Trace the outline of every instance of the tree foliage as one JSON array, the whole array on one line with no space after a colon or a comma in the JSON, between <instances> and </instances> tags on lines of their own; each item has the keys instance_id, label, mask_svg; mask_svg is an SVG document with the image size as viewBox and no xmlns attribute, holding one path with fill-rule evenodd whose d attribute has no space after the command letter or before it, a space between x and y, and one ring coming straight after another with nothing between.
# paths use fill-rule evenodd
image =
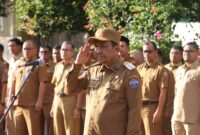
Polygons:
<instances>
[{"instance_id":1,"label":"tree foliage","mask_svg":"<svg viewBox=\"0 0 200 135\"><path fill-rule=\"evenodd\" d=\"M0 16L5 16L6 15L5 10L5 5L4 7L5 3L5 0L0 0Z\"/></svg>"},{"instance_id":2,"label":"tree foliage","mask_svg":"<svg viewBox=\"0 0 200 135\"><path fill-rule=\"evenodd\" d=\"M172 25L173 22L184 21L199 21L200 19L199 8L200 2L196 0L187 1L189 0L103 0L99 1L93 0L88 0L87 5L86 3L85 9L88 15L89 20L88 29L94 31L100 27L106 27L114 29L120 31L124 35L128 36L131 41L131 45L132 49L137 48L141 48L141 44L146 40L152 40L156 42L164 53L166 57L172 45L177 43L172 42L173 37L175 37L178 35L173 35L172 31L174 27Z\"/></svg>"},{"instance_id":3,"label":"tree foliage","mask_svg":"<svg viewBox=\"0 0 200 135\"><path fill-rule=\"evenodd\" d=\"M17 16L17 28L26 32L31 35L39 35L44 37L48 37L52 35L55 32L60 32L65 31L72 32L72 33L80 31L84 31L84 27L83 27L87 22L86 16L83 8L84 4L85 6L86 0L80 0L82 1L76 0L24 0L17 0L15 1L15 5Z\"/></svg>"},{"instance_id":4,"label":"tree foliage","mask_svg":"<svg viewBox=\"0 0 200 135\"><path fill-rule=\"evenodd\" d=\"M6 0L0 0L0 16L5 17L9 14L8 10L7 9L10 8L11 8L11 7L14 3L14 1ZM12 9L9 10L10 12L11 10Z\"/></svg>"}]
</instances>

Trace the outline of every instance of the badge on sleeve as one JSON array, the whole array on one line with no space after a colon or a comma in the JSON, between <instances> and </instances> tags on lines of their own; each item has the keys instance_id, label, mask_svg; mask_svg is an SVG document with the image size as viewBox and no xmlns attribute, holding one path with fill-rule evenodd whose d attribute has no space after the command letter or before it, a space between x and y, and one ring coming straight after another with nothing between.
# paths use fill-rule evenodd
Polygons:
<instances>
[{"instance_id":1,"label":"badge on sleeve","mask_svg":"<svg viewBox=\"0 0 200 135\"><path fill-rule=\"evenodd\" d=\"M163 71L163 77L168 77L168 74L166 70L164 73Z\"/></svg>"},{"instance_id":2,"label":"badge on sleeve","mask_svg":"<svg viewBox=\"0 0 200 135\"><path fill-rule=\"evenodd\" d=\"M138 88L139 84L139 81L134 79L133 78L130 82L130 87L134 89L137 88Z\"/></svg>"}]
</instances>

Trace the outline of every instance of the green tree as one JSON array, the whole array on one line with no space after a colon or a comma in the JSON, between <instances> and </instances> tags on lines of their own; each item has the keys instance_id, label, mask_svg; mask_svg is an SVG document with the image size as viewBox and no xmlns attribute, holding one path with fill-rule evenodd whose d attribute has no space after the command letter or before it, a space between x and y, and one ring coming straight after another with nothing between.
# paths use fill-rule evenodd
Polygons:
<instances>
[{"instance_id":1,"label":"green tree","mask_svg":"<svg viewBox=\"0 0 200 135\"><path fill-rule=\"evenodd\" d=\"M178 35L173 35L173 30L172 23L180 21L196 21L200 20L199 10L200 2L193 0L189 1L185 0L103 0L99 1L93 0L88 0L87 5L86 3L85 9L88 15L89 20L88 29L94 31L100 27L106 27L114 29L119 31L124 35L128 36L131 41L131 49L137 49L141 48L141 44L146 40L152 40L156 42L159 46L163 52L166 58L172 45L180 43L174 43L171 39Z\"/></svg>"},{"instance_id":2,"label":"green tree","mask_svg":"<svg viewBox=\"0 0 200 135\"><path fill-rule=\"evenodd\" d=\"M3 17L7 16L8 12L6 12L6 9L11 7L14 3L13 1L7 0L0 0L0 16L4 16Z\"/></svg>"},{"instance_id":3,"label":"green tree","mask_svg":"<svg viewBox=\"0 0 200 135\"><path fill-rule=\"evenodd\" d=\"M17 17L17 28L31 35L37 35L48 38L49 37L54 33L57 32L67 31L73 33L81 31L85 31L83 26L87 23L86 15L83 9L84 4L85 6L86 0L55 0L16 0L15 2L15 6Z\"/></svg>"},{"instance_id":4,"label":"green tree","mask_svg":"<svg viewBox=\"0 0 200 135\"><path fill-rule=\"evenodd\" d=\"M0 0L0 16L5 16L5 9L4 4L5 6L5 0Z\"/></svg>"}]
</instances>

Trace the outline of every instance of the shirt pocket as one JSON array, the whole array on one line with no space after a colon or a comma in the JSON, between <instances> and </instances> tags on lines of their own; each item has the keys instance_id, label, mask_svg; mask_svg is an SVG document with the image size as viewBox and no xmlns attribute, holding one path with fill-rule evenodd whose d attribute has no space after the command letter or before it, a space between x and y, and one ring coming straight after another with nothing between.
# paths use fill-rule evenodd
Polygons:
<instances>
[{"instance_id":1,"label":"shirt pocket","mask_svg":"<svg viewBox=\"0 0 200 135\"><path fill-rule=\"evenodd\" d=\"M119 98L120 85L118 84L116 84L109 82L107 83L106 83L105 87L106 91L105 89L105 95L103 99L106 100L110 102L116 102Z\"/></svg>"},{"instance_id":2,"label":"shirt pocket","mask_svg":"<svg viewBox=\"0 0 200 135\"><path fill-rule=\"evenodd\" d=\"M90 80L88 87L87 94L91 95L92 94L96 91L97 91L98 88L100 84L100 81L98 80Z\"/></svg>"},{"instance_id":3,"label":"shirt pocket","mask_svg":"<svg viewBox=\"0 0 200 135\"><path fill-rule=\"evenodd\" d=\"M11 78L12 76L12 79L16 78L14 79L18 78L20 80L24 79L23 78L23 71L24 73L23 69L20 69L16 70L14 74L12 74Z\"/></svg>"}]
</instances>

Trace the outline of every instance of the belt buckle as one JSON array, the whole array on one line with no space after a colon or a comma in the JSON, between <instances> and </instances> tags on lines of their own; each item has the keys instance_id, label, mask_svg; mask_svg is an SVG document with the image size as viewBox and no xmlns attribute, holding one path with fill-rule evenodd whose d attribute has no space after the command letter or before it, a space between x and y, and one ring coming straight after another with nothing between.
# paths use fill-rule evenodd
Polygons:
<instances>
[{"instance_id":1,"label":"belt buckle","mask_svg":"<svg viewBox=\"0 0 200 135\"><path fill-rule=\"evenodd\" d=\"M65 97L67 95L64 93L57 93L56 95L59 97Z\"/></svg>"}]
</instances>

